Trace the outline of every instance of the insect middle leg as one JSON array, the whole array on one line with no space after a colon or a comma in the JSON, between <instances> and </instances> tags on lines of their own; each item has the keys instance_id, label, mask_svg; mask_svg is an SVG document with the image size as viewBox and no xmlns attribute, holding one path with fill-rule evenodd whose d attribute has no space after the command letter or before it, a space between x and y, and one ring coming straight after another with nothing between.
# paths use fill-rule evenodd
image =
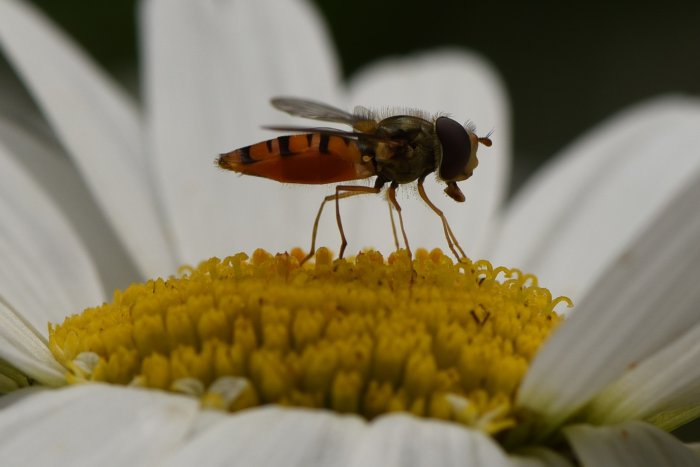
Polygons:
<instances>
[{"instance_id":1,"label":"insect middle leg","mask_svg":"<svg viewBox=\"0 0 700 467\"><path fill-rule=\"evenodd\" d=\"M371 193L376 194L381 191L381 186L370 187L350 185L336 185L335 194L326 196L320 206L315 219L312 234L312 241L310 250L306 257L301 262L302 265L311 258L315 252L315 246L319 221L325 205L328 201L335 200L336 214L337 225L341 236L341 245L339 258L342 258L347 245L347 241L344 232L340 215L339 204L339 200L346 198L363 194L367 194Z\"/></svg>"},{"instance_id":2,"label":"insect middle leg","mask_svg":"<svg viewBox=\"0 0 700 467\"><path fill-rule=\"evenodd\" d=\"M450 227L446 217L443 212L432 203L427 196L423 184L425 177L425 175L418 180L417 186L419 194L423 200L440 218L442 222L445 235L448 245L450 249L458 261L460 261L467 256L466 255L460 245Z\"/></svg>"}]
</instances>

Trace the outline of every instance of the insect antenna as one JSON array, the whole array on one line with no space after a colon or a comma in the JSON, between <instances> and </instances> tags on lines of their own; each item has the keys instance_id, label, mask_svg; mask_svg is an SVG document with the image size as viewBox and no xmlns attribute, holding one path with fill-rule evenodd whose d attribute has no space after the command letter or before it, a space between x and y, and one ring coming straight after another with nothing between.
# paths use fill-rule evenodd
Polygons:
<instances>
[{"instance_id":1,"label":"insect antenna","mask_svg":"<svg viewBox=\"0 0 700 467\"><path fill-rule=\"evenodd\" d=\"M483 137L479 137L476 139L480 142L479 143L487 147L491 147L492 146L492 142L490 138L494 132L494 129L491 129L487 134L487 135Z\"/></svg>"}]
</instances>

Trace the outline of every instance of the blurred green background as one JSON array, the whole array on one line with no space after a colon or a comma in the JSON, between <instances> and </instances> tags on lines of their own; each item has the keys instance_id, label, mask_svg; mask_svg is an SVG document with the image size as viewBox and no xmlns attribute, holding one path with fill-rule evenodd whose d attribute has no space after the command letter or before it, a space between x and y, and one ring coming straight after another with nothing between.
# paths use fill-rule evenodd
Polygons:
<instances>
[{"instance_id":1,"label":"blurred green background","mask_svg":"<svg viewBox=\"0 0 700 467\"><path fill-rule=\"evenodd\" d=\"M441 46L457 46L473 49L489 59L503 76L512 104L515 160L513 188L517 187L530 173L587 129L618 110L649 97L665 93L700 94L700 2L666 2L645 6L637 2L516 2L496 1L484 2L408 0L357 0L342 2L330 0L313 0L325 17L339 54L344 73L347 77L364 65L378 58ZM35 4L70 34L102 65L133 91L138 94L136 0L106 1L69 0L32 0ZM0 84L9 86L21 93L21 85L12 76L6 63L0 57ZM686 428L680 435L696 442L700 437L700 422ZM663 154L659 154L659 163L663 163Z\"/></svg>"},{"instance_id":2,"label":"blurred green background","mask_svg":"<svg viewBox=\"0 0 700 467\"><path fill-rule=\"evenodd\" d=\"M379 58L439 46L459 46L473 49L491 60L504 78L512 102L515 160L515 186L545 160L597 122L630 104L661 93L700 94L700 2L666 2L645 6L637 2L516 2L496 1L484 2L408 0L355 0L351 2L312 0L326 18L346 75L350 75L365 64ZM137 59L136 1L32 0L72 35L104 66L125 81L135 70Z\"/></svg>"}]
</instances>

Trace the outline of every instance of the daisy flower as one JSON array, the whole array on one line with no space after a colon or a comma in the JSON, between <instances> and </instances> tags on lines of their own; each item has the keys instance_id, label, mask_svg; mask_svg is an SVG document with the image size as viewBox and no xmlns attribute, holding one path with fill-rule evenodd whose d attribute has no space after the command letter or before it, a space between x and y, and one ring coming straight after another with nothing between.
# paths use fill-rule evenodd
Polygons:
<instances>
[{"instance_id":1,"label":"daisy flower","mask_svg":"<svg viewBox=\"0 0 700 467\"><path fill-rule=\"evenodd\" d=\"M453 50L380 63L360 73L343 91L326 35L315 13L304 2L151 0L143 5L145 103L141 110L44 18L17 0L0 3L0 43L40 105L143 277L169 277L136 283L105 300L97 270L73 228L39 184L15 161L32 147L18 138L0 140L0 391L0 458L9 465L231 465L699 465L698 448L684 445L666 432L697 417L700 410L700 319L697 289L700 185L697 140L700 107L689 99L665 98L640 105L590 131L533 180L509 206L502 210L509 156L507 104L498 75L478 57ZM300 268L297 254L229 254L234 251L284 250L305 241L317 203L327 190L278 190L268 182L217 173L211 166L211 155L265 138L258 124L287 122L264 105L268 97L281 94L311 97L342 107L348 102L372 106L407 105L465 116L500 135L466 187L467 206L445 208L459 239L474 258L485 254L494 260L454 264L438 250L417 252L414 262L400 252L385 257L373 250L342 261L321 248L313 263ZM369 199L343 205L350 242L392 251L385 204ZM415 244L433 247L442 230L431 212L406 201L407 230ZM576 299L576 311L562 319L562 302L541 285ZM332 222L321 236L322 244L337 241ZM182 262L199 266L175 270Z\"/></svg>"}]
</instances>

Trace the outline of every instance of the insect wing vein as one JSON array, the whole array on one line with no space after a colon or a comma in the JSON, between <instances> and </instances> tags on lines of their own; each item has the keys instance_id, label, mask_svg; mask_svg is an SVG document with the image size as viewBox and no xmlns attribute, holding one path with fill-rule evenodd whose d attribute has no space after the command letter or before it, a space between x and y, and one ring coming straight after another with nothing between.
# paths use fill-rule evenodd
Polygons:
<instances>
[{"instance_id":1,"label":"insect wing vein","mask_svg":"<svg viewBox=\"0 0 700 467\"><path fill-rule=\"evenodd\" d=\"M284 97L279 97L271 99L271 104L276 108L291 115L317 120L348 124L353 126L360 118L353 114L338 108L319 102L303 99Z\"/></svg>"}]
</instances>

